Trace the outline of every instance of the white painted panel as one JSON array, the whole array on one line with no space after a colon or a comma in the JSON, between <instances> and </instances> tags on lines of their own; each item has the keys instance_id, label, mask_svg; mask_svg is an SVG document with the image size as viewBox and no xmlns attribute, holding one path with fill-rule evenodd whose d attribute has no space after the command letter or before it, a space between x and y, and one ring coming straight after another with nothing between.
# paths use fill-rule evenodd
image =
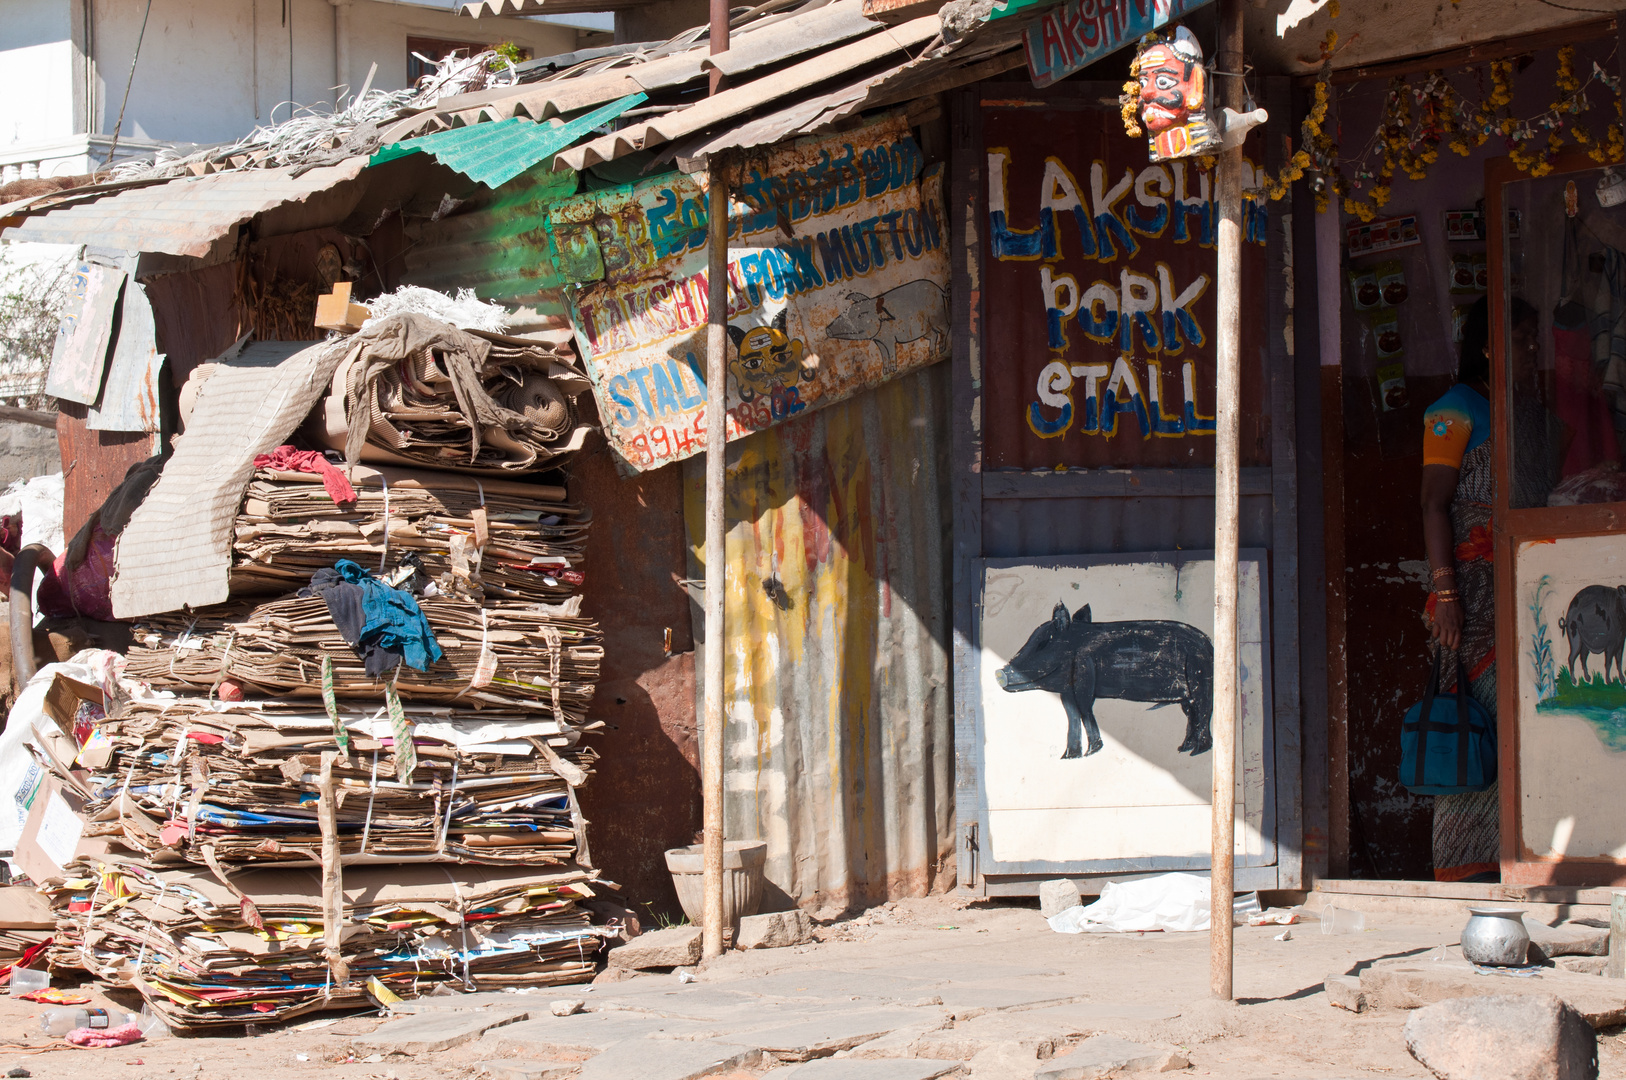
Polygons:
<instances>
[{"instance_id":1,"label":"white painted panel","mask_svg":"<svg viewBox=\"0 0 1626 1080\"><path fill-rule=\"evenodd\" d=\"M1059 693L1041 689L1013 692L1001 688L997 672L1013 660L1037 629L1049 623L1059 600L1074 617L1088 603L1091 625L1146 620L1184 622L1212 640L1213 564L1207 559L1179 564L1130 555L1118 562L1085 566L988 567L984 572L980 673L989 858L996 864L1207 856L1213 753L1177 753L1188 724L1181 705L1099 698L1093 703L1103 748L1078 758L1065 759L1068 721ZM1238 856L1256 855L1265 851L1265 721L1268 685L1258 560L1242 566L1239 630L1242 683L1238 746Z\"/></svg>"}]
</instances>

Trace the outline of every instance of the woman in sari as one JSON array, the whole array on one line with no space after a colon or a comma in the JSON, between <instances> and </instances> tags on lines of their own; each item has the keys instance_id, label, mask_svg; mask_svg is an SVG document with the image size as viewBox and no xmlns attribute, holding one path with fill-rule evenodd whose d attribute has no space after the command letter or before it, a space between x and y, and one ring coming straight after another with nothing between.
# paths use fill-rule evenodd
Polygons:
<instances>
[{"instance_id":1,"label":"woman in sari","mask_svg":"<svg viewBox=\"0 0 1626 1080\"><path fill-rule=\"evenodd\" d=\"M1492 564L1491 522L1494 499L1490 403L1490 338L1487 300L1475 303L1464 325L1456 385L1425 411L1422 492L1423 528L1433 590L1426 607L1433 638L1443 650L1441 674L1456 672L1454 653L1460 657L1470 693L1494 720L1497 709L1494 578ZM1497 784L1486 791L1435 796L1433 844L1434 877L1439 881L1499 880L1499 804ZM1510 343L1516 382L1522 384L1535 375L1540 323L1535 309L1516 297L1510 301L1512 321Z\"/></svg>"}]
</instances>

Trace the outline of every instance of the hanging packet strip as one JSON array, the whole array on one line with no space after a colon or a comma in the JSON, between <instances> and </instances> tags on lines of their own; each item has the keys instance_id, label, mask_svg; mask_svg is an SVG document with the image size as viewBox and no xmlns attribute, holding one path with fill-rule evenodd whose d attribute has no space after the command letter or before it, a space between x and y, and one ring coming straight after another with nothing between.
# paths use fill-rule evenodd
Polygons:
<instances>
[{"instance_id":1,"label":"hanging packet strip","mask_svg":"<svg viewBox=\"0 0 1626 1080\"><path fill-rule=\"evenodd\" d=\"M406 718L393 680L384 687L387 711L391 724L396 762L396 779L402 783L409 783L416 766L416 756L411 722Z\"/></svg>"},{"instance_id":2,"label":"hanging packet strip","mask_svg":"<svg viewBox=\"0 0 1626 1080\"><path fill-rule=\"evenodd\" d=\"M322 659L321 674L321 684L322 696L325 708L333 727L334 737L341 750L348 754L349 750L349 736L339 716L334 685L332 661L330 656L324 655Z\"/></svg>"}]
</instances>

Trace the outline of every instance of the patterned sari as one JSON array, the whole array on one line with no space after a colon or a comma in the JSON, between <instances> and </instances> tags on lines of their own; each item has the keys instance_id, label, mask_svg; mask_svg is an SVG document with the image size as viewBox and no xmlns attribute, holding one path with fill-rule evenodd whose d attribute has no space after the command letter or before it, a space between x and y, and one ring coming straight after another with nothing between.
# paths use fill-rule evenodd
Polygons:
<instances>
[{"instance_id":1,"label":"patterned sari","mask_svg":"<svg viewBox=\"0 0 1626 1080\"><path fill-rule=\"evenodd\" d=\"M1454 539L1455 579L1465 618L1459 654L1469 682L1468 690L1494 721L1497 710L1497 670L1495 652L1495 610L1491 531L1493 495L1492 441L1487 440L1465 454L1450 510ZM1436 881L1456 881L1499 871L1499 786L1493 785L1485 791L1434 796L1433 857ZM1442 675L1454 683L1456 656L1446 649L1442 656ZM1426 610L1432 619L1436 600L1430 595Z\"/></svg>"}]
</instances>

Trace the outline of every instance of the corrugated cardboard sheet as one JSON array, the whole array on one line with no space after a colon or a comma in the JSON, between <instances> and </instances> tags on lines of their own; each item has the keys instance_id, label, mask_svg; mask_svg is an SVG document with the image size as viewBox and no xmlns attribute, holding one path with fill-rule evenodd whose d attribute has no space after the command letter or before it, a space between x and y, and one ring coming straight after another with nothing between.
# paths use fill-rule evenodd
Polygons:
<instances>
[{"instance_id":1,"label":"corrugated cardboard sheet","mask_svg":"<svg viewBox=\"0 0 1626 1080\"><path fill-rule=\"evenodd\" d=\"M236 359L222 364L203 386L188 425L156 486L131 519L119 541L111 596L116 617L129 618L228 600L232 525L244 490L253 473L253 458L282 444L328 387L334 369L344 354L344 343L262 342L248 345Z\"/></svg>"}]
</instances>

